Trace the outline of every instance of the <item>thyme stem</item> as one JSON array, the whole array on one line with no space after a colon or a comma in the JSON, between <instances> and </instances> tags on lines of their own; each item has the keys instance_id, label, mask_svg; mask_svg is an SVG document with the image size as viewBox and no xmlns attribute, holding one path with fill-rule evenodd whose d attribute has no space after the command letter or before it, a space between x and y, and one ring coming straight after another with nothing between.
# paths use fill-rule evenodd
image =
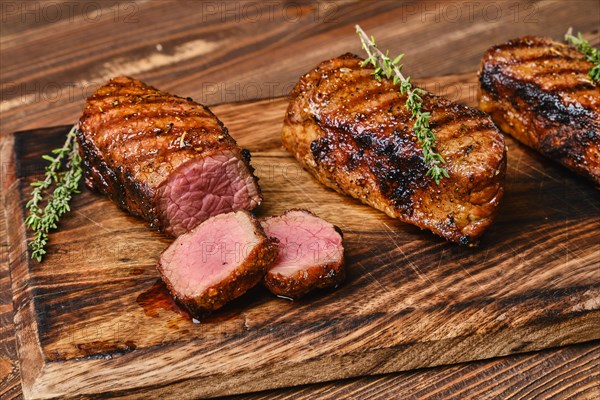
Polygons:
<instances>
[{"instance_id":1,"label":"thyme stem","mask_svg":"<svg viewBox=\"0 0 600 400\"><path fill-rule=\"evenodd\" d=\"M423 110L423 101L421 96L427 92L419 87L414 87L410 81L410 77L405 77L402 73L402 69L403 65L399 63L405 54L401 54L392 60L389 56L389 50L384 54L376 45L374 37L369 38L359 25L355 25L356 31L361 41L362 45L368 56L362 64L362 68L370 64L375 68L373 74L376 79L380 81L384 77L388 79L393 79L394 85L399 85L401 94L407 96L406 105L406 109L411 112L412 117L414 120L413 129L418 141L421 144L425 163L429 168L425 176L431 176L438 185L443 177L449 177L447 170L441 166L446 163L442 156L434 151L435 143L437 139L434 133L429 127L430 113Z\"/></svg>"},{"instance_id":2,"label":"thyme stem","mask_svg":"<svg viewBox=\"0 0 600 400\"><path fill-rule=\"evenodd\" d=\"M77 188L82 175L81 159L76 140L77 124L69 132L62 147L52 151L53 156L47 154L41 157L51 163L45 167L45 179L31 183L32 189L31 198L26 204L29 214L25 221L26 226L35 233L34 238L30 241L29 245L32 250L32 258L40 262L46 253L45 246L47 244L49 231L57 228L57 223L60 217L70 210L69 203L73 195L79 192ZM55 186L44 207L41 205L44 199L44 195L53 185Z\"/></svg>"},{"instance_id":3,"label":"thyme stem","mask_svg":"<svg viewBox=\"0 0 600 400\"><path fill-rule=\"evenodd\" d=\"M566 41L575 47L578 51L584 55L586 60L594 64L588 74L591 80L597 82L595 83L600 83L600 51L591 46L589 42L583 38L582 34L580 32L576 37L572 33L572 28L570 28L565 35L565 41Z\"/></svg>"}]
</instances>

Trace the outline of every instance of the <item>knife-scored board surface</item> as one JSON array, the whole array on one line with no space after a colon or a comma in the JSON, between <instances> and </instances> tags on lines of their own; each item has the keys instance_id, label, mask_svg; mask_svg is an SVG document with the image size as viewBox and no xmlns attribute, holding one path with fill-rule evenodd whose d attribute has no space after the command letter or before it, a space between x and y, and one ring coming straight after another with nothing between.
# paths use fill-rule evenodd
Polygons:
<instances>
[{"instance_id":1,"label":"knife-scored board surface","mask_svg":"<svg viewBox=\"0 0 600 400\"><path fill-rule=\"evenodd\" d=\"M197 324L169 298L154 266L158 256L171 240L149 229L145 222L123 212L107 199L85 189L74 200L71 213L61 219L59 230L51 234L48 254L42 264L31 262L25 252L24 205L30 191L28 184L44 172L40 157L62 143L68 126L15 133L16 181L5 194L9 228L11 273L24 395L30 399L69 396L131 396L168 394L186 398L237 393L488 358L600 338L600 243L600 194L592 184L507 138L509 156L505 195L495 224L486 232L478 248L461 248L322 187L280 147L280 131L287 102L284 98L251 103L227 104L211 107L242 146L250 149L265 200L256 213L262 217L294 207L303 207L343 228L349 277L339 289L318 292L296 303L273 297L261 286Z\"/></svg>"}]
</instances>

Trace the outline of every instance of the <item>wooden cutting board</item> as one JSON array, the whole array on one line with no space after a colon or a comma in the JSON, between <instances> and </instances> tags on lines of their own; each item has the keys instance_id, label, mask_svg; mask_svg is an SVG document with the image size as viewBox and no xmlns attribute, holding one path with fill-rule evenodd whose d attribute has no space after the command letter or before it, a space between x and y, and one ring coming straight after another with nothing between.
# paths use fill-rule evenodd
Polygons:
<instances>
[{"instance_id":1,"label":"wooden cutting board","mask_svg":"<svg viewBox=\"0 0 600 400\"><path fill-rule=\"evenodd\" d=\"M160 394L187 398L222 395L461 362L541 349L600 338L600 194L592 184L507 138L509 159L505 193L497 220L477 248L461 248L322 187L281 148L279 136L287 100L282 98L249 103L227 104L212 107L241 145L251 150L265 201L256 212L260 216L279 213L290 207L305 207L343 228L349 278L339 289L322 291L295 303L276 298L260 286L197 324L170 299L154 268L158 255L169 243L169 239L147 228L146 223L121 211L110 201L85 189L73 200L72 211L60 222L60 229L51 235L46 260L41 264L28 260L23 220L30 183L44 171L40 156L61 144L69 127L57 127L17 133L4 148L5 184L4 200L8 218L12 283L24 393L27 398L95 396L153 397ZM464 85L460 77L438 78L441 90L450 85ZM473 104L474 99L458 95L456 99Z\"/></svg>"}]
</instances>

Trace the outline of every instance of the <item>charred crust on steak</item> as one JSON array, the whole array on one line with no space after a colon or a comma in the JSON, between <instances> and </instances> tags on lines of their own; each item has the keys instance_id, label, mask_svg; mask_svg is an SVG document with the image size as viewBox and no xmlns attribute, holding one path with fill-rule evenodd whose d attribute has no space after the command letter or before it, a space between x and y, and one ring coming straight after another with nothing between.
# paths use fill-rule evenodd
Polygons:
<instances>
[{"instance_id":1,"label":"charred crust on steak","mask_svg":"<svg viewBox=\"0 0 600 400\"><path fill-rule=\"evenodd\" d=\"M479 73L480 89L480 108L490 113L494 121L504 131L543 155L600 184L600 97L600 86L587 77L592 65L577 50L546 38L524 37L491 48L484 55Z\"/></svg>"},{"instance_id":2,"label":"charred crust on steak","mask_svg":"<svg viewBox=\"0 0 600 400\"><path fill-rule=\"evenodd\" d=\"M346 261L342 258L341 263L331 263L318 266L318 272L312 272L299 271L292 276L285 277L280 274L266 274L264 278L265 284L272 293L282 297L297 300L303 297L310 292L316 289L322 289L339 286L345 279L346 273L344 268L340 268L340 264L343 265Z\"/></svg>"},{"instance_id":3,"label":"charred crust on steak","mask_svg":"<svg viewBox=\"0 0 600 400\"><path fill-rule=\"evenodd\" d=\"M209 108L184 98L166 93L129 77L118 77L111 80L89 97L82 115L77 136L83 160L85 182L88 187L106 195L128 212L146 219L150 225L174 237L190 229L197 223L216 213L231 211L223 208L230 203L233 210L251 209L261 203L262 196L247 154L240 149L223 124ZM187 194L182 197L162 198L163 191L170 194L171 184L187 186L171 192ZM209 168L221 168L221 174L212 176L203 175L191 177ZM229 180L231 190L227 190L227 185L214 185L215 178ZM223 201L212 201L206 196L209 191L212 196ZM189 193L190 188L195 188L196 194ZM216 187L221 188L221 192L211 191ZM197 168L191 168L189 164L195 164Z\"/></svg>"},{"instance_id":4,"label":"charred crust on steak","mask_svg":"<svg viewBox=\"0 0 600 400\"><path fill-rule=\"evenodd\" d=\"M506 167L506 150L503 138L486 113L430 94L423 95L423 107L433 115L430 124L437 136L436 149L447 161L446 168L451 176L437 185L426 174L428 169L423 160L422 150L414 136L410 112L405 109L405 100L392 82L385 79L380 82L373 79L371 68L361 68L361 59L350 53L324 62L302 77L292 91L290 103L285 117L282 138L284 147L294 155L303 166L325 185L343 194L350 195L390 216L426 229L457 243L468 235L470 244L475 243L492 221L503 193L503 184ZM454 215L452 224L447 223L448 214Z\"/></svg>"}]
</instances>

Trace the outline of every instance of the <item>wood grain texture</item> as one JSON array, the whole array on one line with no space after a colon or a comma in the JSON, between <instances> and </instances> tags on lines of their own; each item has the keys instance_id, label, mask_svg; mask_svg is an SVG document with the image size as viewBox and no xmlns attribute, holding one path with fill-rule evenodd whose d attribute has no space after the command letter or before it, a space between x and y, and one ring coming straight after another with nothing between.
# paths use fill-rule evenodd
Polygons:
<instances>
[{"instance_id":1,"label":"wood grain texture","mask_svg":"<svg viewBox=\"0 0 600 400\"><path fill-rule=\"evenodd\" d=\"M222 1L210 2L220 8L216 12L194 0L178 6L174 1L163 0L151 2L84 1L72 2L48 1L3 1L0 39L2 80L0 84L0 134L5 135L12 131L59 124L70 124L78 118L86 96L112 74L127 72L160 87L210 104L275 96L285 94L300 74L321 60L349 50L359 51L352 27L357 22L378 38L382 46L407 53L411 75L421 77L459 73L464 84L460 86L450 84L444 94L455 100L467 93L472 100L477 83L474 74L483 51L492 44L524 34L546 35L559 40L568 26L581 31L597 46L600 42L598 32L600 4L594 0L570 1L568 7L562 1L497 1L491 6L478 2L447 2L445 7L435 3L383 1L371 2L276 2L273 12L263 12L257 21L243 2L224 10ZM15 355L11 303L8 293L7 239L1 236L3 252L0 267L0 291L2 326L0 330L0 359L10 360L10 368L0 368L0 398L20 397L18 370ZM560 351L567 361L558 368L565 376L555 387L567 387L570 377L580 360L566 349ZM436 381L437 369L422 371L419 376L433 385ZM428 81L426 87L432 89L440 87L440 82L452 82L456 75ZM302 8L299 18L283 17L281 12L287 5L290 12ZM393 374L372 384L385 391L386 379L393 379ZM515 393L526 384L518 379L511 379ZM64 3L59 18L52 17L53 8ZM219 45L207 53L204 41ZM452 12L458 4L461 17L457 20ZM319 386L311 386L312 393L323 394ZM514 363L520 363L517 358L507 357ZM9 155L1 159L5 166ZM162 52L155 46L161 43Z\"/></svg>"},{"instance_id":2,"label":"wood grain texture","mask_svg":"<svg viewBox=\"0 0 600 400\"><path fill-rule=\"evenodd\" d=\"M391 394L396 397L409 400L416 399L462 400L467 398L480 399L581 399L592 400L600 397L600 356L597 350L597 344L582 344L559 349L555 349L509 357L425 370L421 370L376 377L365 377L338 382L265 392L248 395L230 396L228 400L246 399L251 400L271 399L276 400L290 400L309 399L317 392L322 400L336 400L341 398L372 399L389 399Z\"/></svg>"},{"instance_id":3,"label":"wood grain texture","mask_svg":"<svg viewBox=\"0 0 600 400\"><path fill-rule=\"evenodd\" d=\"M0 199L2 206L2 218L0 218L0 399L13 399L21 397L20 378L14 327L13 321L12 294L9 270L9 259L10 245L8 239L8 226L5 212L12 213L6 206L4 195L14 190L18 185L15 180L14 139L13 135L0 136L0 188L2 192Z\"/></svg>"},{"instance_id":4,"label":"wood grain texture","mask_svg":"<svg viewBox=\"0 0 600 400\"><path fill-rule=\"evenodd\" d=\"M192 97L208 105L287 95L299 76L321 61L350 51L360 53L360 45L352 28L357 22L377 38L380 45L393 53L406 52L406 71L413 77L431 77L476 71L483 52L493 44L527 34L548 36L560 41L569 25L584 33L596 46L600 41L598 31L600 6L596 0L571 0L568 7L561 1L493 1L491 5L484 2L399 2L394 0L323 2L297 1L268 1L257 10L255 1L194 1L100 2L89 0L80 2L69 12L70 1L14 2L16 9L5 7L0 41L3 55L0 106L4 118L0 121L0 131L7 133L20 130L71 123L79 117L85 98L112 76L125 73L154 84L164 90ZM60 9L62 18L57 21L50 17Z\"/></svg>"},{"instance_id":5,"label":"wood grain texture","mask_svg":"<svg viewBox=\"0 0 600 400\"><path fill-rule=\"evenodd\" d=\"M156 259L170 240L148 229L145 223L120 211L111 201L85 190L73 203L74 211L61 221L60 230L53 235L44 264L30 263L23 252L11 252L13 290L25 396L42 397L106 394L129 396L146 395L212 396L463 362L581 342L600 338L600 285L597 268L600 257L596 233L600 230L599 194L589 183L510 140L506 193L497 221L476 249L462 249L322 187L281 148L278 137L287 102L286 98L239 104L225 104L213 107L242 146L250 148L265 200L257 211L260 217L303 206L341 227L345 234L349 280L337 290L321 292L295 303L274 298L260 287L199 324L194 324L166 300L157 282ZM21 192L9 193L11 243L24 243L25 234L21 220L28 182L39 177L39 156L60 143L68 127L59 127L17 134L15 144Z\"/></svg>"}]
</instances>

